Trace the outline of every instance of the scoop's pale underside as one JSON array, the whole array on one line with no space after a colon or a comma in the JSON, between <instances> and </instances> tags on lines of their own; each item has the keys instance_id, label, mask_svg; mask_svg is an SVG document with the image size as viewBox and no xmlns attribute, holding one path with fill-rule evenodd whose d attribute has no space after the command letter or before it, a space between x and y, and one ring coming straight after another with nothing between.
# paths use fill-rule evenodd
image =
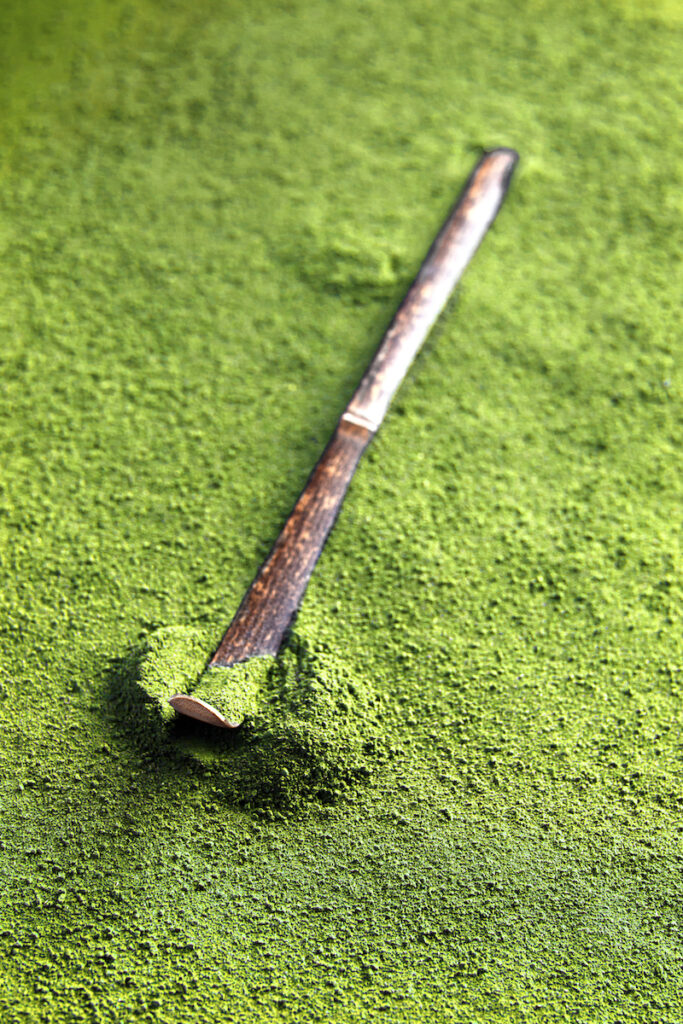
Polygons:
<instances>
[{"instance_id":1,"label":"scoop's pale underside","mask_svg":"<svg viewBox=\"0 0 683 1024\"><path fill-rule=\"evenodd\" d=\"M183 694L177 694L169 699L169 703L177 712L209 725L232 729L239 727L242 722L234 722L227 719L208 703L199 698Z\"/></svg>"}]
</instances>

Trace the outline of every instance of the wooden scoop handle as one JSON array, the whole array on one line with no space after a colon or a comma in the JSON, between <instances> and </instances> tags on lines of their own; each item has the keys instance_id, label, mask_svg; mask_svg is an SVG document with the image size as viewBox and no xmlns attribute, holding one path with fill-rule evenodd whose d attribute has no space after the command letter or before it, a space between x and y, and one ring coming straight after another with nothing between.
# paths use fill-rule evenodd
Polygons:
<instances>
[{"instance_id":1,"label":"wooden scoop handle","mask_svg":"<svg viewBox=\"0 0 683 1024\"><path fill-rule=\"evenodd\" d=\"M300 603L316 563L339 512L345 494L361 456L382 421L393 396L418 351L496 215L504 199L518 158L514 150L502 148L486 153L474 169L462 193L435 240L358 387L267 558L259 570L208 667L226 667L256 656L276 655Z\"/></svg>"},{"instance_id":2,"label":"wooden scoop handle","mask_svg":"<svg viewBox=\"0 0 683 1024\"><path fill-rule=\"evenodd\" d=\"M486 153L475 168L431 247L416 277L378 348L343 416L376 432L394 395L412 362L502 205L518 156L514 150L502 148Z\"/></svg>"}]
</instances>

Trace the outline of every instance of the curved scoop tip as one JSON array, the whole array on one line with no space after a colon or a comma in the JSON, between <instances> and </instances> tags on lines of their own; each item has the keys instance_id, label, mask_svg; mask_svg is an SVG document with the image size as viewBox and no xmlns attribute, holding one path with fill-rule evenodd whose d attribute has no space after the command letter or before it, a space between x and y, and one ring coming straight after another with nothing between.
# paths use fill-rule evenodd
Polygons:
<instances>
[{"instance_id":1,"label":"curved scoop tip","mask_svg":"<svg viewBox=\"0 0 683 1024\"><path fill-rule=\"evenodd\" d=\"M236 729L243 723L228 720L208 703L199 698L184 694L176 694L167 701L177 712L207 724L223 728Z\"/></svg>"}]
</instances>

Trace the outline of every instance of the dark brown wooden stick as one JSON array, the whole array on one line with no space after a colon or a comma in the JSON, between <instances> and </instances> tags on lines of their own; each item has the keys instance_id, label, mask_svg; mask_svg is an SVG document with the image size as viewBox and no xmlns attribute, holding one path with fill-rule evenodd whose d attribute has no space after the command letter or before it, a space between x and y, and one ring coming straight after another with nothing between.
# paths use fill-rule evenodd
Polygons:
<instances>
[{"instance_id":1,"label":"dark brown wooden stick","mask_svg":"<svg viewBox=\"0 0 683 1024\"><path fill-rule=\"evenodd\" d=\"M472 173L464 189L427 254L417 276L397 312L359 386L348 405L275 544L250 587L208 667L228 667L258 656L277 654L299 606L316 563L339 512L343 499L361 456L382 421L392 397L503 202L518 156L514 150L501 148L485 154ZM178 696L178 709L192 715L191 699Z\"/></svg>"},{"instance_id":2,"label":"dark brown wooden stick","mask_svg":"<svg viewBox=\"0 0 683 1024\"><path fill-rule=\"evenodd\" d=\"M276 654L298 608L314 568L338 514L347 489L362 454L381 423L390 402L413 359L500 208L518 157L513 150L499 149L485 155L478 164L429 251L416 278L394 318L358 388L342 416L332 438L316 466L272 550L262 566L210 662L210 667L226 667L255 656Z\"/></svg>"},{"instance_id":3,"label":"dark brown wooden stick","mask_svg":"<svg viewBox=\"0 0 683 1024\"><path fill-rule=\"evenodd\" d=\"M211 661L208 667L227 667L256 656L276 654L298 608L316 563L341 507L343 499L361 456L373 436L370 430L342 418L284 526L270 554L259 571Z\"/></svg>"}]
</instances>

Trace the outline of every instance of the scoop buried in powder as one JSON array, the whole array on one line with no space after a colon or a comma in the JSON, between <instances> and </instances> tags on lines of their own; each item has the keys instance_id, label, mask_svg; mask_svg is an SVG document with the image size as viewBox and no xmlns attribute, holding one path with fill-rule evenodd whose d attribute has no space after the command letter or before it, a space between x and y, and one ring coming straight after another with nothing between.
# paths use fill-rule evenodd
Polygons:
<instances>
[{"instance_id":1,"label":"scoop buried in powder","mask_svg":"<svg viewBox=\"0 0 683 1024\"><path fill-rule=\"evenodd\" d=\"M386 711L375 688L351 671L345 660L291 632L277 657L256 658L229 668L204 669L208 639L199 629L177 626L160 629L148 637L135 671L129 713L145 749L175 750L209 769L230 800L241 806L294 808L312 800L328 804L373 775L388 756L381 723ZM180 683L189 692L186 698L196 700L191 717L175 716L173 688ZM206 719L194 712L205 706Z\"/></svg>"},{"instance_id":2,"label":"scoop buried in powder","mask_svg":"<svg viewBox=\"0 0 683 1024\"><path fill-rule=\"evenodd\" d=\"M275 660L273 657L261 657L227 667L209 667L200 677L190 693L178 693L168 698L168 704L176 711L206 724L224 728L238 728L246 718L253 716L258 708L266 677Z\"/></svg>"}]
</instances>

